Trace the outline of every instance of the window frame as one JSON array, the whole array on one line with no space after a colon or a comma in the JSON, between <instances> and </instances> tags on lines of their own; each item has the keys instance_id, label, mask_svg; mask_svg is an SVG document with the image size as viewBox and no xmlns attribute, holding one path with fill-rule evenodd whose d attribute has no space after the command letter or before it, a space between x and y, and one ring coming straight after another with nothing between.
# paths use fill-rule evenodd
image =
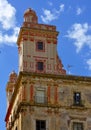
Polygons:
<instances>
[{"instance_id":1,"label":"window frame","mask_svg":"<svg viewBox=\"0 0 91 130\"><path fill-rule=\"evenodd\" d=\"M39 71L43 71L44 69L44 62L40 61L38 61L37 64L37 70Z\"/></svg>"},{"instance_id":2,"label":"window frame","mask_svg":"<svg viewBox=\"0 0 91 130\"><path fill-rule=\"evenodd\" d=\"M46 120L38 120L37 118L36 123L36 130L43 130L41 129L46 130L46 124ZM44 122L45 126L44 128L42 128L43 126L42 127L42 122ZM39 121L39 125L38 123ZM37 129L37 127L38 127L38 128Z\"/></svg>"},{"instance_id":3,"label":"window frame","mask_svg":"<svg viewBox=\"0 0 91 130\"><path fill-rule=\"evenodd\" d=\"M79 126L81 129L79 130L84 130L84 127L83 122L73 122L73 130L77 129L78 130ZM75 126L76 125L78 126ZM75 127L76 127L76 128L75 129Z\"/></svg>"},{"instance_id":4,"label":"window frame","mask_svg":"<svg viewBox=\"0 0 91 130\"><path fill-rule=\"evenodd\" d=\"M73 98L74 102L74 105L78 106L81 105L82 101L81 103L81 92L74 92ZM79 95L79 96L78 97L78 95Z\"/></svg>"},{"instance_id":5,"label":"window frame","mask_svg":"<svg viewBox=\"0 0 91 130\"><path fill-rule=\"evenodd\" d=\"M35 103L39 104L43 104L47 103L46 90L44 89L37 89L35 95ZM41 96L40 93L42 92L43 92ZM39 97L39 95L40 95L40 96Z\"/></svg>"},{"instance_id":6,"label":"window frame","mask_svg":"<svg viewBox=\"0 0 91 130\"><path fill-rule=\"evenodd\" d=\"M42 60L36 59L35 68L36 68L35 71L37 73L45 73L46 70L45 61L46 60ZM38 63L41 62L43 63L43 69L38 69Z\"/></svg>"},{"instance_id":7,"label":"window frame","mask_svg":"<svg viewBox=\"0 0 91 130\"><path fill-rule=\"evenodd\" d=\"M15 129L16 130L18 130L17 125Z\"/></svg>"},{"instance_id":8,"label":"window frame","mask_svg":"<svg viewBox=\"0 0 91 130\"><path fill-rule=\"evenodd\" d=\"M45 51L45 45L43 41L40 40L36 42L36 51L43 52ZM38 44L42 43L42 47L43 48L40 47L41 45Z\"/></svg>"}]
</instances>

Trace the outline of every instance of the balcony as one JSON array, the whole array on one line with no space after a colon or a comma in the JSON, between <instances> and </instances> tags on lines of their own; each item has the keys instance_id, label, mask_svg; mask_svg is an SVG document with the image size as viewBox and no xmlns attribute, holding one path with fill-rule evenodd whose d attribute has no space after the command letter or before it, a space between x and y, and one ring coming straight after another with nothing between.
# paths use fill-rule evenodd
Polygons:
<instances>
[{"instance_id":1,"label":"balcony","mask_svg":"<svg viewBox=\"0 0 91 130\"><path fill-rule=\"evenodd\" d=\"M84 102L85 101L81 100L78 102L74 101L73 106L76 107L84 107Z\"/></svg>"}]
</instances>

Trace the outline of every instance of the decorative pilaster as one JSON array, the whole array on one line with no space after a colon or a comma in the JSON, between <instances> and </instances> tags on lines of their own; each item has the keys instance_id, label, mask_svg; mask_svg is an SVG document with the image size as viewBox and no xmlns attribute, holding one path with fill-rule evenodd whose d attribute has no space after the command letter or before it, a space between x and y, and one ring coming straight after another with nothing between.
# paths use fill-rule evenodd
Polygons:
<instances>
[{"instance_id":1,"label":"decorative pilaster","mask_svg":"<svg viewBox=\"0 0 91 130\"><path fill-rule=\"evenodd\" d=\"M59 86L55 85L55 93L54 98L56 105L58 102L58 87Z\"/></svg>"},{"instance_id":2,"label":"decorative pilaster","mask_svg":"<svg viewBox=\"0 0 91 130\"><path fill-rule=\"evenodd\" d=\"M50 85L48 85L47 92L48 99L48 103L50 103Z\"/></svg>"},{"instance_id":3,"label":"decorative pilaster","mask_svg":"<svg viewBox=\"0 0 91 130\"><path fill-rule=\"evenodd\" d=\"M23 99L25 102L26 98L26 87L24 85L23 90Z\"/></svg>"},{"instance_id":4,"label":"decorative pilaster","mask_svg":"<svg viewBox=\"0 0 91 130\"><path fill-rule=\"evenodd\" d=\"M30 102L33 102L34 91L34 87L32 83L30 87Z\"/></svg>"},{"instance_id":5,"label":"decorative pilaster","mask_svg":"<svg viewBox=\"0 0 91 130\"><path fill-rule=\"evenodd\" d=\"M26 82L23 82L25 83L21 83L23 84L22 89L22 101L25 101L26 99Z\"/></svg>"}]
</instances>

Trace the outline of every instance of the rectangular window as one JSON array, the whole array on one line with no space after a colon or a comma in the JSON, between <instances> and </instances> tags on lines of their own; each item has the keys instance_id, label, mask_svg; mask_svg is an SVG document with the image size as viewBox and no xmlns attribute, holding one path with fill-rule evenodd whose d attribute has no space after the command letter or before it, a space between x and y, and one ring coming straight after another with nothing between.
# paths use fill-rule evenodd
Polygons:
<instances>
[{"instance_id":1,"label":"rectangular window","mask_svg":"<svg viewBox=\"0 0 91 130\"><path fill-rule=\"evenodd\" d=\"M44 120L36 120L36 130L46 130L46 121Z\"/></svg>"},{"instance_id":2,"label":"rectangular window","mask_svg":"<svg viewBox=\"0 0 91 130\"><path fill-rule=\"evenodd\" d=\"M83 127L83 123L75 122L73 124L73 130L84 130Z\"/></svg>"},{"instance_id":3,"label":"rectangular window","mask_svg":"<svg viewBox=\"0 0 91 130\"><path fill-rule=\"evenodd\" d=\"M44 62L37 62L37 70L42 71L43 71L44 66L43 63Z\"/></svg>"},{"instance_id":4,"label":"rectangular window","mask_svg":"<svg viewBox=\"0 0 91 130\"><path fill-rule=\"evenodd\" d=\"M16 130L18 130L17 126L15 129Z\"/></svg>"},{"instance_id":5,"label":"rectangular window","mask_svg":"<svg viewBox=\"0 0 91 130\"><path fill-rule=\"evenodd\" d=\"M37 42L37 49L39 50L43 50L44 49L43 44L43 42Z\"/></svg>"},{"instance_id":6,"label":"rectangular window","mask_svg":"<svg viewBox=\"0 0 91 130\"><path fill-rule=\"evenodd\" d=\"M36 93L35 99L36 103L46 103L45 91L43 90L37 90Z\"/></svg>"},{"instance_id":7,"label":"rectangular window","mask_svg":"<svg viewBox=\"0 0 91 130\"><path fill-rule=\"evenodd\" d=\"M79 92L75 92L74 95L74 105L81 105L81 93Z\"/></svg>"}]
</instances>

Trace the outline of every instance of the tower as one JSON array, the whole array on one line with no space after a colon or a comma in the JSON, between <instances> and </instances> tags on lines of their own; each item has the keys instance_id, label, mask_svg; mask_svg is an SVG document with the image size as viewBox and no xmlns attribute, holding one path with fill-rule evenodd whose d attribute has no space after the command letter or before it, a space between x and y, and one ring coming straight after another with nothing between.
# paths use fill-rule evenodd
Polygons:
<instances>
[{"instance_id":1,"label":"tower","mask_svg":"<svg viewBox=\"0 0 91 130\"><path fill-rule=\"evenodd\" d=\"M58 57L56 48L57 44L57 39L58 33L55 26L46 25L42 24L38 24L38 19L36 13L31 9L29 9L25 11L24 16L24 21L22 27L21 27L17 43L18 44L19 52L19 71L33 72L38 73L42 73L59 74L65 74L66 72L63 68L63 66L61 62Z\"/></svg>"},{"instance_id":2,"label":"tower","mask_svg":"<svg viewBox=\"0 0 91 130\"><path fill-rule=\"evenodd\" d=\"M29 8L29 9L25 11L24 16L24 21L22 26L20 29L19 35L17 41L19 57L19 72L18 77L15 72L10 73L9 81L6 88L7 94L8 103L6 117L5 116L6 126L6 130L79 130L90 130L91 128L91 77L75 76L71 75L67 75L63 67L62 63L57 54L56 45L57 47L57 39L58 33L55 26L42 24L38 24L38 18L36 14L33 10Z\"/></svg>"},{"instance_id":3,"label":"tower","mask_svg":"<svg viewBox=\"0 0 91 130\"><path fill-rule=\"evenodd\" d=\"M24 117L25 109L28 109L29 113L33 112L35 108L33 106L39 105L40 110L40 106L45 104L46 105L51 102L50 99L50 85L49 85L52 80L50 76L53 75L64 75L67 73L66 72L63 68L63 66L57 54L57 39L58 33L56 30L56 26L41 24L38 23L38 18L35 12L35 11L30 8L25 11L24 16L24 21L22 26L20 29L19 35L17 41L19 57L19 73L17 81L16 83L16 80L12 80L12 77L14 77L15 73L11 73L9 81L6 88L7 92L8 105L8 108L5 120L6 122L6 126L7 130L11 129L20 130L24 130L26 126L25 121L23 120L28 120L29 123L30 118L28 114L27 116L29 117ZM44 120L38 121L40 120L36 120L37 125L43 123L45 128L46 125ZM55 102L57 102L57 85L55 89L56 92L52 92L55 93ZM31 127L32 128L34 127L30 125L27 129ZM44 76L47 74L48 77ZM17 113L18 111L22 114ZM28 105L26 108L26 104ZM32 118L31 121L32 123Z\"/></svg>"}]
</instances>

